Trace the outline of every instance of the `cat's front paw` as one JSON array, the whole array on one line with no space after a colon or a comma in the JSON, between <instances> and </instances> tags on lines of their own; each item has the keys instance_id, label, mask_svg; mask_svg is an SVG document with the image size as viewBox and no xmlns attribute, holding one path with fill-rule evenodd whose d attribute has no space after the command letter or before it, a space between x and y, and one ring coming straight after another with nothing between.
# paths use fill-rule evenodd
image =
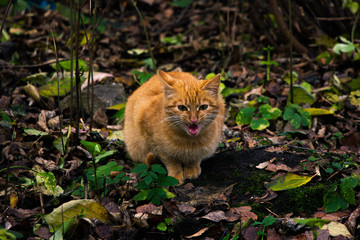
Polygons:
<instances>
[{"instance_id":1,"label":"cat's front paw","mask_svg":"<svg viewBox=\"0 0 360 240\"><path fill-rule=\"evenodd\" d=\"M190 179L194 179L198 177L200 175L201 171L201 167L199 166L193 166L189 167L185 166L184 168L184 172L185 178Z\"/></svg>"},{"instance_id":2,"label":"cat's front paw","mask_svg":"<svg viewBox=\"0 0 360 240\"><path fill-rule=\"evenodd\" d=\"M184 173L182 170L178 170L178 169L174 171L170 171L169 170L168 175L173 177L177 179L179 183L178 185L179 185L183 184L185 180Z\"/></svg>"}]
</instances>

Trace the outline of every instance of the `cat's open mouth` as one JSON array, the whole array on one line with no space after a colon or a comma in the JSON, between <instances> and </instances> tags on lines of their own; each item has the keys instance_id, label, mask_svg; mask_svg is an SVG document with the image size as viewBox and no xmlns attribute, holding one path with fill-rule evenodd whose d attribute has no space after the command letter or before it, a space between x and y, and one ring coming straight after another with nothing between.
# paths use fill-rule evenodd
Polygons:
<instances>
[{"instance_id":1,"label":"cat's open mouth","mask_svg":"<svg viewBox=\"0 0 360 240\"><path fill-rule=\"evenodd\" d=\"M192 125L187 125L188 132L192 135L196 135L198 134L200 129L199 125L195 124L190 124Z\"/></svg>"}]
</instances>

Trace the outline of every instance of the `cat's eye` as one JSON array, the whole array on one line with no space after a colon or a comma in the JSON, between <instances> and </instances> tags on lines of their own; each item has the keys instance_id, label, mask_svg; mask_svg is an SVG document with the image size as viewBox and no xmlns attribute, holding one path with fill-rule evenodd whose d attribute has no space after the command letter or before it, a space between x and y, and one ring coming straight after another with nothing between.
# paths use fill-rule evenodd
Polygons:
<instances>
[{"instance_id":1,"label":"cat's eye","mask_svg":"<svg viewBox=\"0 0 360 240\"><path fill-rule=\"evenodd\" d=\"M177 106L178 110L182 111L186 111L189 109L184 105L179 105Z\"/></svg>"},{"instance_id":2,"label":"cat's eye","mask_svg":"<svg viewBox=\"0 0 360 240\"><path fill-rule=\"evenodd\" d=\"M208 105L200 105L198 109L200 110L204 110L208 109Z\"/></svg>"}]
</instances>

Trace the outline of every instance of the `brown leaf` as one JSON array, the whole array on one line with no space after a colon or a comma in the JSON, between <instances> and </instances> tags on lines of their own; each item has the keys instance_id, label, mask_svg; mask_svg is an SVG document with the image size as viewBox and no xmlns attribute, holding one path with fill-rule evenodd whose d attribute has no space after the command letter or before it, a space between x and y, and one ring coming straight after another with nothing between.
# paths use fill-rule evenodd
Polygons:
<instances>
[{"instance_id":1,"label":"brown leaf","mask_svg":"<svg viewBox=\"0 0 360 240\"><path fill-rule=\"evenodd\" d=\"M348 219L345 224L351 233L354 235L358 225L357 224L357 219L359 218L360 214L360 206L358 206L350 215Z\"/></svg>"},{"instance_id":2,"label":"brown leaf","mask_svg":"<svg viewBox=\"0 0 360 240\"><path fill-rule=\"evenodd\" d=\"M292 168L288 166L287 165L280 162L276 162L275 164L272 163L268 164L268 165L265 170L271 171L274 172L280 171L293 172L297 172L302 171L302 170L301 166L297 166L294 168Z\"/></svg>"},{"instance_id":3,"label":"brown leaf","mask_svg":"<svg viewBox=\"0 0 360 240\"><path fill-rule=\"evenodd\" d=\"M195 208L194 207L187 204L180 204L179 207L178 206L180 212L186 214L190 214L192 213L197 209Z\"/></svg>"},{"instance_id":4,"label":"brown leaf","mask_svg":"<svg viewBox=\"0 0 360 240\"><path fill-rule=\"evenodd\" d=\"M275 229L271 228L270 227L267 231L267 240L279 240L283 239L279 233L277 233Z\"/></svg>"},{"instance_id":5,"label":"brown leaf","mask_svg":"<svg viewBox=\"0 0 360 240\"><path fill-rule=\"evenodd\" d=\"M224 212L220 210L216 210L218 211L211 212L206 215L200 218L211 220L210 221L216 222L220 222L221 220L225 220L227 219Z\"/></svg>"},{"instance_id":6,"label":"brown leaf","mask_svg":"<svg viewBox=\"0 0 360 240\"><path fill-rule=\"evenodd\" d=\"M8 215L12 215L18 218L23 219L29 218L35 215L40 214L40 209L39 207L32 209L21 209L23 208L14 209L10 207L7 211L7 212Z\"/></svg>"},{"instance_id":7,"label":"brown leaf","mask_svg":"<svg viewBox=\"0 0 360 240\"><path fill-rule=\"evenodd\" d=\"M206 227L204 228L203 228L197 232L192 235L188 236L185 236L185 238L189 238L187 239L198 237L203 235L201 234L204 234L209 228L210 227Z\"/></svg>"},{"instance_id":8,"label":"brown leaf","mask_svg":"<svg viewBox=\"0 0 360 240\"><path fill-rule=\"evenodd\" d=\"M50 171L59 169L59 168L54 161L50 160L47 160L41 157L37 157L36 156L35 161L38 163L42 165L43 165L44 168Z\"/></svg>"},{"instance_id":9,"label":"brown leaf","mask_svg":"<svg viewBox=\"0 0 360 240\"><path fill-rule=\"evenodd\" d=\"M257 239L258 234L257 233L260 229L257 227L249 226L249 227L243 230L242 233L244 239L247 240L252 240Z\"/></svg>"},{"instance_id":10,"label":"brown leaf","mask_svg":"<svg viewBox=\"0 0 360 240\"><path fill-rule=\"evenodd\" d=\"M147 204L137 207L136 210L137 213L152 213L155 209L156 211L157 206L153 204L149 203L150 204Z\"/></svg>"}]
</instances>

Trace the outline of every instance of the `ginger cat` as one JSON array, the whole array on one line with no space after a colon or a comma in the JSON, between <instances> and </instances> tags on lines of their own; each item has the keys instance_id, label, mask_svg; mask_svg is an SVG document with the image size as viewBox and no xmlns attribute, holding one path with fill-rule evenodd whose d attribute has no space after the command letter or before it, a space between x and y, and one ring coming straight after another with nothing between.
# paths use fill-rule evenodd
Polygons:
<instances>
[{"instance_id":1,"label":"ginger cat","mask_svg":"<svg viewBox=\"0 0 360 240\"><path fill-rule=\"evenodd\" d=\"M182 184L184 180L197 178L201 172L200 164L202 160L211 156L215 151L220 141L225 111L224 101L219 93L220 73L209 80L199 80L189 73L183 72L164 72L159 70L158 73L141 86L129 97L125 111L124 134L126 147L132 159L140 162L151 163L157 157L162 161L166 168L169 176L173 176Z\"/></svg>"}]
</instances>

